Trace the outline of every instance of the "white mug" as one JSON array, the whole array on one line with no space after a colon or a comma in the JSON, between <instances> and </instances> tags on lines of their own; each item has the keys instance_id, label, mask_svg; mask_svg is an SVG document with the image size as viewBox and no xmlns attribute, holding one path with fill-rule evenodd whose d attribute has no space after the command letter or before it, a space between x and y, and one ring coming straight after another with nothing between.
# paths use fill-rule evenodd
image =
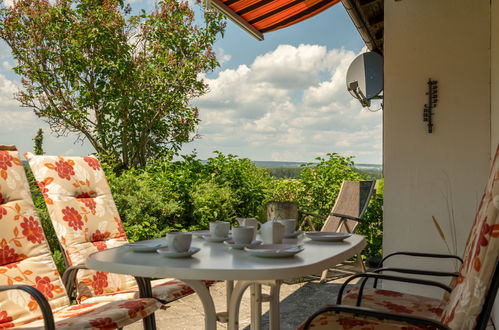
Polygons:
<instances>
[{"instance_id":1,"label":"white mug","mask_svg":"<svg viewBox=\"0 0 499 330\"><path fill-rule=\"evenodd\" d=\"M264 223L261 228L261 233L262 239L264 244L281 244L284 237L284 225L276 221L269 221L265 223Z\"/></svg>"},{"instance_id":2,"label":"white mug","mask_svg":"<svg viewBox=\"0 0 499 330\"><path fill-rule=\"evenodd\" d=\"M239 226L252 227L254 228L253 239L254 241L256 238L256 236L258 228L262 225L261 224L256 218L236 218L239 224Z\"/></svg>"},{"instance_id":3,"label":"white mug","mask_svg":"<svg viewBox=\"0 0 499 330\"><path fill-rule=\"evenodd\" d=\"M188 251L191 245L192 235L191 233L183 232L169 232L166 237L167 239L168 244L168 248L176 252L184 252Z\"/></svg>"},{"instance_id":4,"label":"white mug","mask_svg":"<svg viewBox=\"0 0 499 330\"><path fill-rule=\"evenodd\" d=\"M213 237L223 238L228 237L229 232L230 228L230 223L228 222L211 222L209 223L210 235Z\"/></svg>"},{"instance_id":5,"label":"white mug","mask_svg":"<svg viewBox=\"0 0 499 330\"><path fill-rule=\"evenodd\" d=\"M232 230L232 240L237 244L249 244L252 242L254 233L255 233L254 227L248 226L240 226L238 227L233 227Z\"/></svg>"},{"instance_id":6,"label":"white mug","mask_svg":"<svg viewBox=\"0 0 499 330\"><path fill-rule=\"evenodd\" d=\"M284 234L291 234L295 233L296 223L296 219L279 219L281 220L276 220L283 225L284 225Z\"/></svg>"}]
</instances>

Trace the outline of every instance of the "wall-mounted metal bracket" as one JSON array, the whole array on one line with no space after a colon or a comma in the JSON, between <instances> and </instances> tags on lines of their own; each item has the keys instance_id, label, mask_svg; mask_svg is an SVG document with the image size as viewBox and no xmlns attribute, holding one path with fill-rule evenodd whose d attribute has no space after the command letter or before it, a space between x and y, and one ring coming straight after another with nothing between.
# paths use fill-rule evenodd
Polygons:
<instances>
[{"instance_id":1,"label":"wall-mounted metal bracket","mask_svg":"<svg viewBox=\"0 0 499 330\"><path fill-rule=\"evenodd\" d=\"M428 85L428 92L425 94L428 95L428 103L424 105L423 120L427 122L428 128L428 133L433 133L433 109L436 107L438 99L438 88L437 81L430 78L427 83Z\"/></svg>"}]
</instances>

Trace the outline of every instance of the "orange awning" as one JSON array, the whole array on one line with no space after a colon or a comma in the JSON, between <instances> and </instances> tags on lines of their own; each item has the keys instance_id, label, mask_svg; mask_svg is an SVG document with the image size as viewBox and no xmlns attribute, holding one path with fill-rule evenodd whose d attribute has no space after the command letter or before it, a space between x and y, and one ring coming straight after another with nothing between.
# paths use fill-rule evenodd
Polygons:
<instances>
[{"instance_id":1,"label":"orange awning","mask_svg":"<svg viewBox=\"0 0 499 330\"><path fill-rule=\"evenodd\" d=\"M341 1L339 0L206 0L208 5L216 8L221 11L229 18L259 40L263 40L263 33L274 31L297 23L313 16Z\"/></svg>"}]
</instances>

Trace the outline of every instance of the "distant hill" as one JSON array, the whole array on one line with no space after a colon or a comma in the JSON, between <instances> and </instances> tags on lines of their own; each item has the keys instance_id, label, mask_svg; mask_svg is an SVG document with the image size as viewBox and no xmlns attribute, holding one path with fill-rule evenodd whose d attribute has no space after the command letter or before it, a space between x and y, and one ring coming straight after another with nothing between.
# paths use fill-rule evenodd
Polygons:
<instances>
[{"instance_id":1,"label":"distant hill","mask_svg":"<svg viewBox=\"0 0 499 330\"><path fill-rule=\"evenodd\" d=\"M259 168L298 168L302 165L308 163L304 162L293 162L273 161L253 161L254 164ZM382 165L376 164L355 164L355 168L366 171L377 171L382 172Z\"/></svg>"}]
</instances>

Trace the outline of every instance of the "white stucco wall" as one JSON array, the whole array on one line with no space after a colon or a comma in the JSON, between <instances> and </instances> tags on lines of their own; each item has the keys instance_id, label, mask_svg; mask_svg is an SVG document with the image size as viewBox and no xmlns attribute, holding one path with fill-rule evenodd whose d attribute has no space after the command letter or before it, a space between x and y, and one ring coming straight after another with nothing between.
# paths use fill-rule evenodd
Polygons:
<instances>
[{"instance_id":1,"label":"white stucco wall","mask_svg":"<svg viewBox=\"0 0 499 330\"><path fill-rule=\"evenodd\" d=\"M449 221L451 212L456 226L457 254L461 255L488 173L491 148L491 101L490 0L431 0L403 1L385 0L385 24L384 155L385 192L383 249L385 254L398 250L411 250L446 253L447 249L437 233L431 219L432 214L438 219L450 243L451 239ZM426 124L422 121L424 105L427 101L427 81L430 77L437 80L439 85L439 98L434 117L434 133L428 135ZM421 262L402 258L396 261L397 265L414 268L429 267L445 270L451 266L441 262ZM385 283L385 286L420 294L439 296L442 291L403 286Z\"/></svg>"}]
</instances>

